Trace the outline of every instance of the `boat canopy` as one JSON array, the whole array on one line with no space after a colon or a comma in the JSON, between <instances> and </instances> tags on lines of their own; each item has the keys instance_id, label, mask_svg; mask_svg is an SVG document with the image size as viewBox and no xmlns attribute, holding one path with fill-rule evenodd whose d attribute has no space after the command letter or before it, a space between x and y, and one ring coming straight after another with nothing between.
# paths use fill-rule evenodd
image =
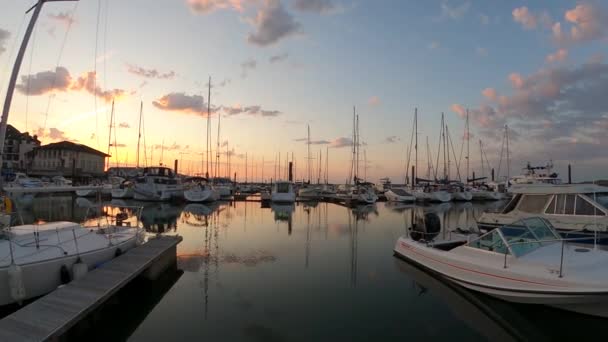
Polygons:
<instances>
[{"instance_id":1,"label":"boat canopy","mask_svg":"<svg viewBox=\"0 0 608 342\"><path fill-rule=\"evenodd\" d=\"M476 248L503 254L509 254L516 257L520 257L542 246L558 242L561 238L549 221L539 217L529 217L493 230L468 243L468 247Z\"/></svg>"},{"instance_id":2,"label":"boat canopy","mask_svg":"<svg viewBox=\"0 0 608 342\"><path fill-rule=\"evenodd\" d=\"M515 209L519 211L532 214L588 216L607 216L608 210L606 206L608 203L608 192L604 193L567 193L545 194L533 194L535 193L518 194L512 199L501 213L505 214Z\"/></svg>"}]
</instances>

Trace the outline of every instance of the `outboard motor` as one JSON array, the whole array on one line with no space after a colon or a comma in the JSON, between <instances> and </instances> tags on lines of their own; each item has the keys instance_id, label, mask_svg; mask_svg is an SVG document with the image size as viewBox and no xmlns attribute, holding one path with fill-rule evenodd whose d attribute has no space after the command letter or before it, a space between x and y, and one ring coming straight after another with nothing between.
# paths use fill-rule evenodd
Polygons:
<instances>
[{"instance_id":1,"label":"outboard motor","mask_svg":"<svg viewBox=\"0 0 608 342\"><path fill-rule=\"evenodd\" d=\"M438 215L434 213L425 213L423 220L418 219L413 225L411 229L410 236L413 240L418 241L431 241L438 235L441 230L441 223Z\"/></svg>"}]
</instances>

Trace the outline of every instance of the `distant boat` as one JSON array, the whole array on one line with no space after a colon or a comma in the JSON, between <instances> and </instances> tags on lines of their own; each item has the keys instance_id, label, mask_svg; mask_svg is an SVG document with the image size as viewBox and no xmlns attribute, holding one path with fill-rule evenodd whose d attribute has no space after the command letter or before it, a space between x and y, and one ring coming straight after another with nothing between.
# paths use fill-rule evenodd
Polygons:
<instances>
[{"instance_id":1,"label":"distant boat","mask_svg":"<svg viewBox=\"0 0 608 342\"><path fill-rule=\"evenodd\" d=\"M135 184L133 182L124 180L120 185L119 185L111 190L111 195L113 199L128 199L133 198L134 194L134 188Z\"/></svg>"},{"instance_id":2,"label":"distant boat","mask_svg":"<svg viewBox=\"0 0 608 342\"><path fill-rule=\"evenodd\" d=\"M203 178L192 178L189 184L184 192L184 198L189 202L212 202L216 201L220 198L220 194L213 186L208 183L207 179Z\"/></svg>"},{"instance_id":3,"label":"distant boat","mask_svg":"<svg viewBox=\"0 0 608 342\"><path fill-rule=\"evenodd\" d=\"M293 186L292 182L286 181L276 181L272 186L271 197L271 201L275 203L291 203L295 202L296 196Z\"/></svg>"},{"instance_id":4,"label":"distant boat","mask_svg":"<svg viewBox=\"0 0 608 342\"><path fill-rule=\"evenodd\" d=\"M387 190L383 193L386 197L387 201L392 202L413 202L417 199L413 195L404 189L400 188L394 188L392 187Z\"/></svg>"},{"instance_id":5,"label":"distant boat","mask_svg":"<svg viewBox=\"0 0 608 342\"><path fill-rule=\"evenodd\" d=\"M184 194L183 187L179 178L177 178L172 169L160 166L158 167L144 167L143 176L137 177L134 189L134 199L146 201L169 201L176 198L183 198Z\"/></svg>"}]
</instances>

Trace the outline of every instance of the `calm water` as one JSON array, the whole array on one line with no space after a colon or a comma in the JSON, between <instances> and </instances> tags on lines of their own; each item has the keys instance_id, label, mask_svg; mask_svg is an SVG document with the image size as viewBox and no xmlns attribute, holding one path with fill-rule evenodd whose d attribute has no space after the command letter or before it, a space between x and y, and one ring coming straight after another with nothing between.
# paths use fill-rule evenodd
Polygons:
<instances>
[{"instance_id":1,"label":"calm water","mask_svg":"<svg viewBox=\"0 0 608 342\"><path fill-rule=\"evenodd\" d=\"M484 206L468 203L416 207L384 203L352 209L325 203L262 208L260 203L250 202L225 203L208 206L195 204L179 205L126 202L130 205L145 205L142 220L150 233L179 234L185 238L178 248L178 269L170 271L156 282L139 281L126 288L105 310L99 321L85 333L88 339L97 340L167 341L178 340L228 341L361 341L406 338L413 340L543 340L607 336L606 321L543 307L510 304L452 286L394 257L392 249L397 238L407 230L413 211L437 212L444 227L470 228L484 209L500 207L503 203L492 203ZM21 208L23 221L46 220L83 220L87 213L95 212L89 200L67 197L35 198Z\"/></svg>"}]
</instances>

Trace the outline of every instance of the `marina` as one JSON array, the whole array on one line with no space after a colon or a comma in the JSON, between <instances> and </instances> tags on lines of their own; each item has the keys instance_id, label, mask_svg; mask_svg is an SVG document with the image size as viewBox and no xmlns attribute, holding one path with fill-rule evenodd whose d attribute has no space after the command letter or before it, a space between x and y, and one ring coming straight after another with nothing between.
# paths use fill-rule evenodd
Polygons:
<instances>
[{"instance_id":1,"label":"marina","mask_svg":"<svg viewBox=\"0 0 608 342\"><path fill-rule=\"evenodd\" d=\"M599 2L566 0L513 8L511 4L468 1L351 3L347 0L160 0L144 4L99 0L4 0L0 13L0 91L4 97L0 122L0 341L383 341L387 340L538 341L604 339L608 317L608 183L605 154L608 106L602 95L608 90L608 67L602 52L608 39L608 7Z\"/></svg>"}]
</instances>

